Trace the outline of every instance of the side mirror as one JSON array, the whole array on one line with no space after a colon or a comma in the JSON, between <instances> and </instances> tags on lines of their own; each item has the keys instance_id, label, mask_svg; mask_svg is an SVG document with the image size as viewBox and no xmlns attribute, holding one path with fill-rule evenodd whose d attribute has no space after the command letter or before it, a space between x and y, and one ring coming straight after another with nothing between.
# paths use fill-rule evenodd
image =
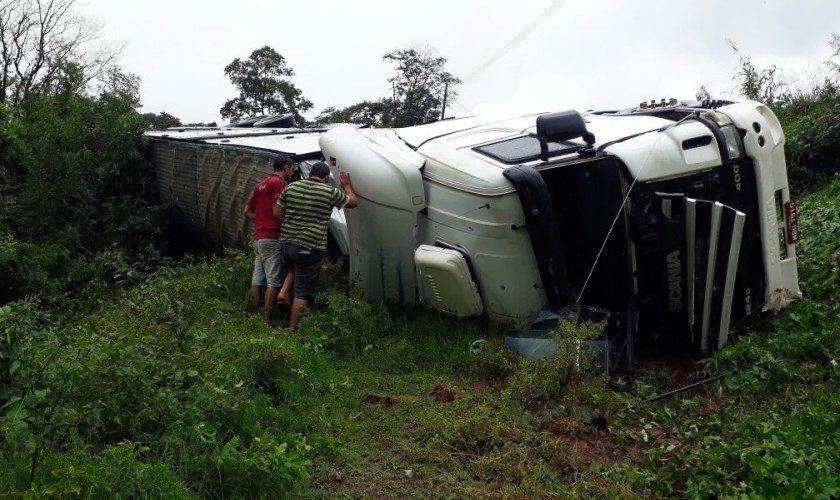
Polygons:
<instances>
[{"instance_id":1,"label":"side mirror","mask_svg":"<svg viewBox=\"0 0 840 500\"><path fill-rule=\"evenodd\" d=\"M559 112L539 115L536 120L536 127L537 137L540 143L541 149L540 159L543 161L548 161L548 142L559 142L577 138L581 138L590 146L595 143L595 136L587 130L585 123L581 115L576 111L570 110Z\"/></svg>"}]
</instances>

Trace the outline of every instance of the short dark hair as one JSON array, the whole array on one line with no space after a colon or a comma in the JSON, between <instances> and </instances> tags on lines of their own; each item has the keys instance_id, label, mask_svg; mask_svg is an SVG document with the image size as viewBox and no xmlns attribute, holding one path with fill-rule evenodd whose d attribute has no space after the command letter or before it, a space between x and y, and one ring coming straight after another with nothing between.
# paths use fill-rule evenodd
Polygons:
<instances>
[{"instance_id":1,"label":"short dark hair","mask_svg":"<svg viewBox=\"0 0 840 500\"><path fill-rule=\"evenodd\" d=\"M330 170L328 166L323 162L317 162L312 165L310 172L309 177L313 177L322 178L330 176Z\"/></svg>"},{"instance_id":2,"label":"short dark hair","mask_svg":"<svg viewBox=\"0 0 840 500\"><path fill-rule=\"evenodd\" d=\"M275 157L273 164L273 168L275 171L282 170L286 165L293 164L293 162L290 156L282 153Z\"/></svg>"}]
</instances>

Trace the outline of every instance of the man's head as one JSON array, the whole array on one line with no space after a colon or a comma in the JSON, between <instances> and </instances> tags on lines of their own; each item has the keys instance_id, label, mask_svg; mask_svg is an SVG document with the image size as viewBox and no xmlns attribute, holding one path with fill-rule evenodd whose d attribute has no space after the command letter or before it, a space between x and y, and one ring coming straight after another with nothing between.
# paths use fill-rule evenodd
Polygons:
<instances>
[{"instance_id":1,"label":"man's head","mask_svg":"<svg viewBox=\"0 0 840 500\"><path fill-rule=\"evenodd\" d=\"M309 176L310 179L321 182L325 182L329 179L330 173L330 169L325 163L321 162L317 162L312 165Z\"/></svg>"},{"instance_id":2,"label":"man's head","mask_svg":"<svg viewBox=\"0 0 840 500\"><path fill-rule=\"evenodd\" d=\"M294 169L294 165L292 160L290 156L281 153L274 159L273 166L274 172L280 174L284 179L288 180L292 175Z\"/></svg>"}]
</instances>

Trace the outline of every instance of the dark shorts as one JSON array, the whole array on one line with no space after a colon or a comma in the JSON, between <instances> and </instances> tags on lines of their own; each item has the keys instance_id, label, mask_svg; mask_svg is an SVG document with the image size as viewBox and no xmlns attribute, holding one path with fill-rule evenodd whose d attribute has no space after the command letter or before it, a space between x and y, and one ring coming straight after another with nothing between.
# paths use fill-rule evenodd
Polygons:
<instances>
[{"instance_id":1,"label":"dark shorts","mask_svg":"<svg viewBox=\"0 0 840 500\"><path fill-rule=\"evenodd\" d=\"M294 297L308 300L315 290L321 270L321 264L324 252L320 250L315 250L295 243L287 242L282 242L282 252L281 252L284 264L284 268L290 272L294 272Z\"/></svg>"}]
</instances>

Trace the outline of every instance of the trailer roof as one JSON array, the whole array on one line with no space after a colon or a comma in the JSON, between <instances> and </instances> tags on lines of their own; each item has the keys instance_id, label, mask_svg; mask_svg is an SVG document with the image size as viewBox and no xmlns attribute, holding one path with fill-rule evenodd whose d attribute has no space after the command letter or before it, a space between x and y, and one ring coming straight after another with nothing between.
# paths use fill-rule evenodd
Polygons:
<instances>
[{"instance_id":1,"label":"trailer roof","mask_svg":"<svg viewBox=\"0 0 840 500\"><path fill-rule=\"evenodd\" d=\"M241 147L285 153L300 156L320 154L318 139L326 129L298 129L227 128L211 129L194 129L183 128L160 131L148 131L145 135L152 139L179 141L216 145Z\"/></svg>"}]
</instances>

